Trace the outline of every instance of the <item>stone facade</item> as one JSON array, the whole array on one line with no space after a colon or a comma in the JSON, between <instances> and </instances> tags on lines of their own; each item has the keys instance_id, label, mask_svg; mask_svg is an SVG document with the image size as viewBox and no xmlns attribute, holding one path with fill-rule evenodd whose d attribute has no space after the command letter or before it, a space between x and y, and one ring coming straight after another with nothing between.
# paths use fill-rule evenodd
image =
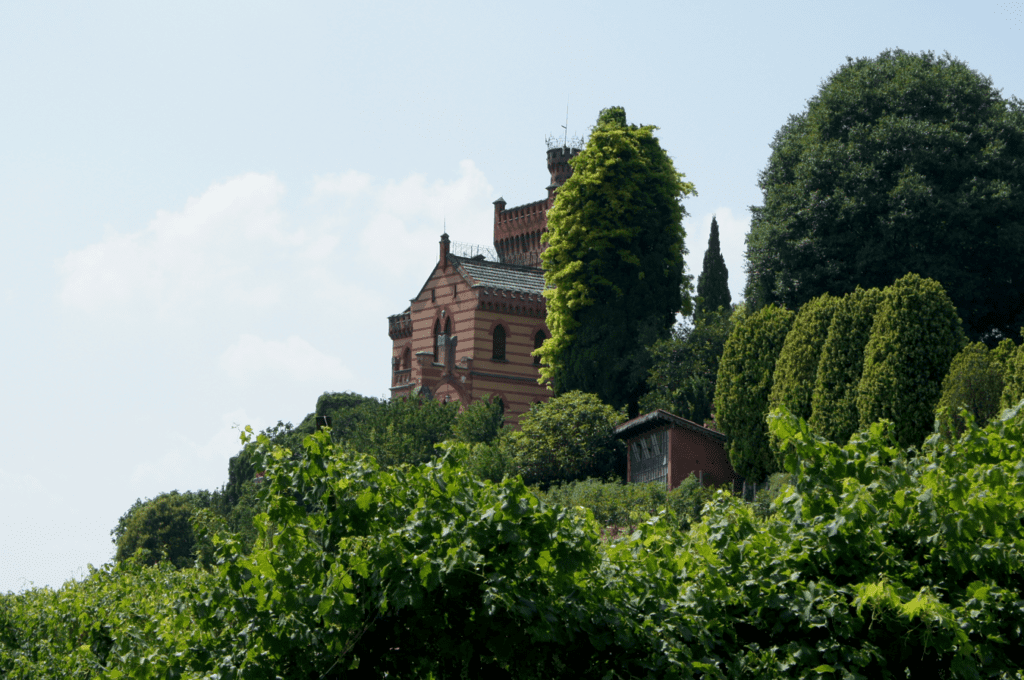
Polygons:
<instances>
[{"instance_id":1,"label":"stone facade","mask_svg":"<svg viewBox=\"0 0 1024 680\"><path fill-rule=\"evenodd\" d=\"M494 204L494 248L496 256L489 260L486 255L466 257L455 254L447 233L441 236L438 261L422 288L404 312L389 317L389 334L393 343L391 396L395 397L419 394L444 401L457 401L467 404L488 394L503 401L508 424L516 426L519 418L533 403L546 400L551 392L538 382L540 365L532 353L549 334L545 323L546 313L543 272L540 268L541 236L546 230L547 212L552 206L557 188L572 174L567 160L580 151L559 146L548 150L548 167L551 178L546 199L507 209L505 200L499 198Z\"/></svg>"}]
</instances>

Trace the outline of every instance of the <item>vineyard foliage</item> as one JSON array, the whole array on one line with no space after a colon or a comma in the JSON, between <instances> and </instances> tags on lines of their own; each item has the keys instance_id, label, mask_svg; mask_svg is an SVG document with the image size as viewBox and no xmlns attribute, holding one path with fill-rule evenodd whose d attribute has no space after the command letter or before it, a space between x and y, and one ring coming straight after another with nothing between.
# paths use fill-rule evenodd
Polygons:
<instances>
[{"instance_id":1,"label":"vineyard foliage","mask_svg":"<svg viewBox=\"0 0 1024 680\"><path fill-rule=\"evenodd\" d=\"M130 558L56 590L36 589L0 597L0 676L7 678L331 678L335 677L654 678L1021 678L1019 642L1024 632L1024 402L981 429L965 411L965 432L958 441L935 433L910 453L897 445L892 425L880 421L842 447L813 437L805 423L783 412L770 417L772 435L787 440L785 466L796 483L781 490L769 515L721 490L703 506L700 522L684 531L671 511L649 518L624 540L603 541L592 512L543 502L516 477L494 484L475 480L448 454L420 465L380 466L373 458L334 446L327 431L306 438L302 455L269 446L257 463L265 471L256 545L247 556L232 536L216 536L215 567L174 570L167 562L150 567Z\"/></svg>"}]
</instances>

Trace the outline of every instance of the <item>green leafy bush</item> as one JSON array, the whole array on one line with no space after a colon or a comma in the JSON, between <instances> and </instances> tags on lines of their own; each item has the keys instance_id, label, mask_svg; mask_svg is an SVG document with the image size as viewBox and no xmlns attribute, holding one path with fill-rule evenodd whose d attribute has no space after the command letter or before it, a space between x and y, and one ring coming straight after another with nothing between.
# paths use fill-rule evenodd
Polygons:
<instances>
[{"instance_id":1,"label":"green leafy bush","mask_svg":"<svg viewBox=\"0 0 1024 680\"><path fill-rule=\"evenodd\" d=\"M735 325L727 340L719 366L714 404L717 423L728 437L730 462L737 473L750 480L760 480L779 469L779 464L770 450L766 420L768 412L768 401L777 359L794 319L794 313L776 306L770 305L745 318Z\"/></svg>"},{"instance_id":2,"label":"green leafy bush","mask_svg":"<svg viewBox=\"0 0 1024 680\"><path fill-rule=\"evenodd\" d=\"M964 431L964 421L959 415L960 408L966 408L978 423L984 425L997 413L1004 386L1004 367L996 352L992 352L981 342L968 345L955 356L943 381L941 395L936 408L936 416L944 433L948 436L957 437ZM1006 339L1001 344L1008 343L1010 348L1014 346L1012 340Z\"/></svg>"},{"instance_id":3,"label":"green leafy bush","mask_svg":"<svg viewBox=\"0 0 1024 680\"><path fill-rule=\"evenodd\" d=\"M508 443L512 452L514 473L521 475L526 484L546 488L551 484L583 479L590 477L625 479L626 458L623 443L615 436L614 429L623 419L621 414L594 395L576 391L571 391L535 405L519 419L520 431L510 433Z\"/></svg>"},{"instance_id":4,"label":"green leafy bush","mask_svg":"<svg viewBox=\"0 0 1024 680\"><path fill-rule=\"evenodd\" d=\"M859 426L860 420L857 408L857 390L863 371L864 353L871 331L877 306L882 297L882 290L873 288L865 290L858 287L855 291L841 298L830 325L822 350L812 395L810 424L813 431L830 440L841 444L846 443Z\"/></svg>"},{"instance_id":5,"label":"green leafy bush","mask_svg":"<svg viewBox=\"0 0 1024 680\"><path fill-rule=\"evenodd\" d=\"M667 492L664 484L655 483L639 484L624 484L619 480L609 481L592 478L549 487L546 491L539 492L538 496L546 502L567 507L583 507L590 511L600 526L622 528L636 525L670 508L679 523L680 528L685 530L700 520L702 507L714 494L713 488L701 486L695 476L690 476L675 489Z\"/></svg>"},{"instance_id":6,"label":"green leafy bush","mask_svg":"<svg viewBox=\"0 0 1024 680\"><path fill-rule=\"evenodd\" d=\"M452 435L456 440L468 443L489 443L493 441L501 434L504 421L504 409L501 401L487 395L464 407L462 411L457 415L452 428Z\"/></svg>"},{"instance_id":7,"label":"green leafy bush","mask_svg":"<svg viewBox=\"0 0 1024 680\"><path fill-rule=\"evenodd\" d=\"M919 445L932 428L935 408L941 394L943 380L949 370L951 361L967 342L959 316L939 282L909 273L884 290L877 309L864 356L864 368L858 388L857 404L862 428L884 418L892 421L897 439L903 446Z\"/></svg>"},{"instance_id":8,"label":"green leafy bush","mask_svg":"<svg viewBox=\"0 0 1024 680\"><path fill-rule=\"evenodd\" d=\"M349 435L344 440L346 445L359 451L374 455L382 465L387 466L405 463L416 464L432 459L436 454L435 445L450 438L459 408L458 402L443 403L417 396L393 399L385 402L373 402L365 404L361 416Z\"/></svg>"}]
</instances>

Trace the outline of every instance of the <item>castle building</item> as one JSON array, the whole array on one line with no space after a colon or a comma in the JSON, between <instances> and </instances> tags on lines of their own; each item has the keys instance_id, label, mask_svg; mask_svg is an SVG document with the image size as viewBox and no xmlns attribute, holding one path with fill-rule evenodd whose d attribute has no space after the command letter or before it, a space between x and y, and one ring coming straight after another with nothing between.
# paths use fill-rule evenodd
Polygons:
<instances>
[{"instance_id":1,"label":"castle building","mask_svg":"<svg viewBox=\"0 0 1024 680\"><path fill-rule=\"evenodd\" d=\"M389 333L393 344L391 397L418 395L434 399L469 403L486 395L502 400L507 423L514 426L533 403L546 400L551 395L547 387L538 383L540 362L532 353L549 335L545 321L544 278L540 258L542 250L541 235L547 230L547 211L552 207L556 191L573 172L568 160L579 152L579 147L557 146L548 149L547 160L550 179L546 198L509 209L502 197L494 202L493 249L452 243L446 233L441 236L438 261L408 308L401 313L389 317Z\"/></svg>"}]
</instances>

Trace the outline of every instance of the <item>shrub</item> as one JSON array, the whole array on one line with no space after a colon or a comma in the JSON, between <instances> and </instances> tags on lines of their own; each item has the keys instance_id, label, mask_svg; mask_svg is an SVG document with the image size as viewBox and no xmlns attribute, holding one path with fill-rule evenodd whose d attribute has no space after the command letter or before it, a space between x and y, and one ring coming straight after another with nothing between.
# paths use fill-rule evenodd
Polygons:
<instances>
[{"instance_id":1,"label":"shrub","mask_svg":"<svg viewBox=\"0 0 1024 680\"><path fill-rule=\"evenodd\" d=\"M1004 354L1005 358L1004 369L1004 389L1001 396L1000 403L1001 408L1012 408L1024 398L1024 343L1015 349L1011 355ZM1021 334L1024 335L1024 327Z\"/></svg>"},{"instance_id":2,"label":"shrub","mask_svg":"<svg viewBox=\"0 0 1024 680\"><path fill-rule=\"evenodd\" d=\"M811 413L809 424L812 430L829 440L843 445L858 428L860 420L857 410L857 390L863 370L864 350L869 339L877 305L882 296L882 290L874 288L865 290L858 287L855 291L841 298L832 320L822 349L811 402Z\"/></svg>"},{"instance_id":3,"label":"shrub","mask_svg":"<svg viewBox=\"0 0 1024 680\"><path fill-rule=\"evenodd\" d=\"M600 401L597 396L577 391L571 391L534 406L519 419L520 431L510 434L514 471L521 474L525 483L545 488L552 484L594 477L604 478L617 477L624 480L626 464L624 445L615 435L614 428L624 419L618 411Z\"/></svg>"},{"instance_id":4,"label":"shrub","mask_svg":"<svg viewBox=\"0 0 1024 680\"><path fill-rule=\"evenodd\" d=\"M959 437L966 428L960 409L966 408L978 424L985 425L998 412L1000 399L1003 389L1003 367L995 352L990 352L982 342L969 344L955 356L943 381L941 395L936 408L936 417L939 421L941 430L946 436ZM1008 343L1012 346L1012 340L1006 339Z\"/></svg>"},{"instance_id":5,"label":"shrub","mask_svg":"<svg viewBox=\"0 0 1024 680\"><path fill-rule=\"evenodd\" d=\"M941 394L942 382L948 371L953 358L968 342L955 308L939 282L912 274L908 274L883 291L865 351L863 372L858 388L857 404L862 429L883 418L893 421L896 440L904 447L920 445L932 429L935 407Z\"/></svg>"},{"instance_id":6,"label":"shrub","mask_svg":"<svg viewBox=\"0 0 1024 680\"><path fill-rule=\"evenodd\" d=\"M766 421L768 401L777 359L794 319L794 313L774 305L770 305L746 317L735 325L725 345L717 377L715 403L716 421L729 439L729 456L734 469L742 476L752 480L759 480L779 469L778 462L770 452Z\"/></svg>"},{"instance_id":7,"label":"shrub","mask_svg":"<svg viewBox=\"0 0 1024 680\"><path fill-rule=\"evenodd\" d=\"M504 410L501 402L488 395L483 398L477 400L466 406L456 418L452 430L452 435L456 440L468 443L489 443L496 439L502 430L504 419Z\"/></svg>"}]
</instances>

